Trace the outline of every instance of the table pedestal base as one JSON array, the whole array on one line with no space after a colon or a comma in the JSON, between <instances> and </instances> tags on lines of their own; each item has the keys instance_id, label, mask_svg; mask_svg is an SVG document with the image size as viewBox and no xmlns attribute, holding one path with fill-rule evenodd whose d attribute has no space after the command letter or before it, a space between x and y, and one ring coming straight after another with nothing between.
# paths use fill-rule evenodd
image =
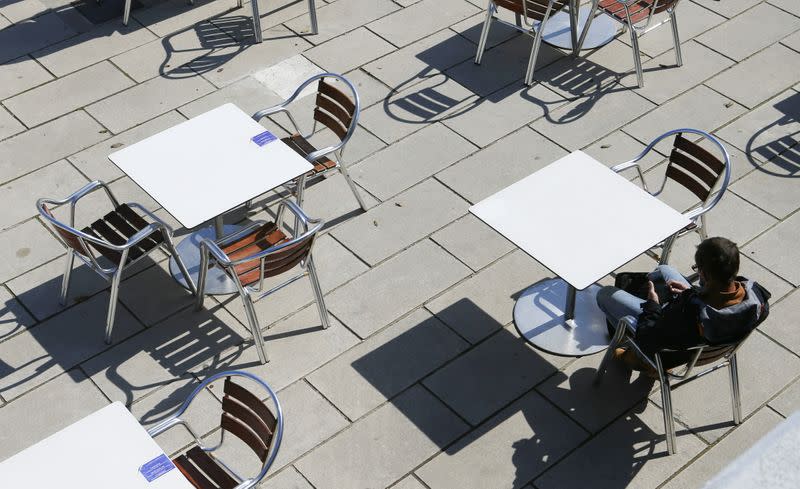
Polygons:
<instances>
[{"instance_id":1,"label":"table pedestal base","mask_svg":"<svg viewBox=\"0 0 800 489\"><path fill-rule=\"evenodd\" d=\"M216 234L213 227L208 227L192 233L177 244L176 250L181 257L193 281L197 285L200 265L200 254L199 243L203 238L216 239ZM220 268L214 267L208 271L205 286L204 293L214 295L237 293L237 288L233 280ZM174 259L170 258L170 273L180 284L188 289L187 285ZM224 225L224 235L228 235L240 230L243 226L233 225Z\"/></svg>"},{"instance_id":2,"label":"table pedestal base","mask_svg":"<svg viewBox=\"0 0 800 489\"><path fill-rule=\"evenodd\" d=\"M600 287L594 284L582 291L576 291L574 308L574 319L566 319L565 312L570 287L563 279L551 279L536 284L526 289L516 303L514 309L514 321L519 332L528 342L545 351L559 355L576 356L588 355L606 350L610 341L604 313L597 307L596 294Z\"/></svg>"},{"instance_id":3,"label":"table pedestal base","mask_svg":"<svg viewBox=\"0 0 800 489\"><path fill-rule=\"evenodd\" d=\"M572 51L572 42L569 12L560 11L548 19L543 34L542 40L550 45ZM599 14L592 22L581 49L593 49L609 43L617 34L620 24L605 14ZM578 26L578 38L583 30L591 10L590 8L584 8L579 11Z\"/></svg>"}]
</instances>

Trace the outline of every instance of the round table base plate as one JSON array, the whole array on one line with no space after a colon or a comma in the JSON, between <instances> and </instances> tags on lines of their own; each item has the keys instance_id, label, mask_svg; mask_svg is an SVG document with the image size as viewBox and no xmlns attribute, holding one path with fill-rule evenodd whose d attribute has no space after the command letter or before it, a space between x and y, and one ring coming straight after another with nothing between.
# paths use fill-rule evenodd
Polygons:
<instances>
[{"instance_id":1,"label":"round table base plate","mask_svg":"<svg viewBox=\"0 0 800 489\"><path fill-rule=\"evenodd\" d=\"M560 11L548 19L543 34L542 40L553 46L568 50L573 50L570 26L570 17L568 12ZM595 17L581 49L593 49L609 43L617 34L620 24L606 15L602 14ZM579 11L578 28L578 38L584 27L591 9L584 8Z\"/></svg>"},{"instance_id":2,"label":"round table base plate","mask_svg":"<svg viewBox=\"0 0 800 489\"><path fill-rule=\"evenodd\" d=\"M606 349L610 341L604 313L597 307L596 296L599 286L593 285L582 291L577 290L573 320L566 321L564 312L568 286L562 279L551 279L536 284L526 289L516 303L514 309L514 321L519 332L526 340L538 348L554 354L570 356L579 356L597 353Z\"/></svg>"},{"instance_id":3,"label":"round table base plate","mask_svg":"<svg viewBox=\"0 0 800 489\"><path fill-rule=\"evenodd\" d=\"M209 238L213 240L216 236L213 228L204 228L189 235L176 245L176 250L181 257L193 281L197 285L200 263L200 253L199 244L202 238ZM214 267L208 271L204 290L205 294L219 295L237 293L237 287L233 280L229 278L227 274L218 267ZM170 258L170 273L180 284L188 289L185 281L174 258ZM224 235L228 235L240 230L243 226L233 225L224 225Z\"/></svg>"}]
</instances>

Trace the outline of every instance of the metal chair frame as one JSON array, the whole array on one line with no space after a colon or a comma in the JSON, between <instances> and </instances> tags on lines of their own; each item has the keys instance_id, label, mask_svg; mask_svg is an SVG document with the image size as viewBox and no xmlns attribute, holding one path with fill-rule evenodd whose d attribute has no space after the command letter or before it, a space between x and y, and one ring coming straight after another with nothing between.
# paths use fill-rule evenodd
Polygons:
<instances>
[{"instance_id":1,"label":"metal chair frame","mask_svg":"<svg viewBox=\"0 0 800 489\"><path fill-rule=\"evenodd\" d=\"M610 169L618 173L631 168L635 168L642 183L643 189L655 197L659 196L663 192L668 178L666 173L658 189L653 192L649 189L641 168L638 163L642 159L662 140L676 134L688 133L699 135L711 141L721 152L723 157L724 169L722 184L716 193L712 192L701 202L696 206L682 213L693 221L694 229L685 228L658 245L663 248L659 264L667 264L669 259L672 246L675 240L691 231L697 232L703 240L707 238L705 214L718 204L730 182L731 171L730 156L726 149L718 139L705 131L689 128L681 128L668 131L655 139L634 159L615 165ZM719 183L719 175L716 182ZM699 219L700 224L696 225Z\"/></svg>"},{"instance_id":2,"label":"metal chair frame","mask_svg":"<svg viewBox=\"0 0 800 489\"><path fill-rule=\"evenodd\" d=\"M263 36L261 30L260 17L257 0L251 0L252 14L252 19L256 43L261 43L263 40ZM318 24L316 11L315 0L308 0L309 11L312 35L318 34ZM128 26L132 2L132 0L125 0L125 3L123 15L123 25ZM237 8L243 8L243 0L237 0ZM194 0L187 0L187 4L194 5Z\"/></svg>"},{"instance_id":3,"label":"metal chair frame","mask_svg":"<svg viewBox=\"0 0 800 489\"><path fill-rule=\"evenodd\" d=\"M367 206L357 189L346 167L343 163L343 155L346 145L356 130L360 114L360 97L354 85L343 76L335 73L326 72L313 76L302 83L287 100L277 105L260 110L251 117L258 122L265 117L280 113L285 113L297 134L307 140L315 134L318 121L314 120L311 130L304 134L300 129L289 107L309 85L321 79L332 78L342 82L350 90L355 107L351 122L344 137L337 143L315 151L306 156L307 161L313 164L320 157L333 157L334 167L314 175L314 177L321 176L336 169L343 175L359 205L363 211L367 211ZM305 174L296 179L294 184L297 204L302 206L303 202L305 186L307 179ZM282 216L280 215L277 222L280 226ZM250 207L251 203L249 201L246 207Z\"/></svg>"},{"instance_id":4,"label":"metal chair frame","mask_svg":"<svg viewBox=\"0 0 800 489\"><path fill-rule=\"evenodd\" d=\"M735 425L741 424L741 401L736 354L749 335L739 341L725 344L713 345L704 344L682 350L668 349L662 349L655 353L654 358L648 357L634 341L636 319L632 316L625 316L619 321L613 337L598 369L594 381L595 385L599 385L607 369L607 364L611 359L616 348L623 345L630 347L642 361L658 373L662 402L666 441L669 454L674 454L676 449L676 436L671 396L671 392L679 387L695 380L726 366L729 370L733 418ZM662 353L693 352L682 374L674 374L663 367ZM708 363L714 363L711 367L691 375L702 353L709 348L726 350L724 354ZM676 384L670 384L670 380L678 380Z\"/></svg>"},{"instance_id":5,"label":"metal chair frame","mask_svg":"<svg viewBox=\"0 0 800 489\"><path fill-rule=\"evenodd\" d=\"M192 293L196 295L196 288L180 256L175 249L172 239L174 229L138 203L127 203L128 206L137 209L153 221L128 239L124 244L116 245L83 232L74 227L76 205L79 200L99 189L103 189L116 209L121 204L106 184L100 181L93 181L63 200L44 198L38 199L36 205L41 217L52 226L72 235L77 239L85 253L80 252L67 243L59 233L53 233L67 250L65 271L63 275L59 300L61 305L66 305L71 274L76 256L90 268L111 283L110 297L105 330L105 342L110 345L122 272L162 246L174 258ZM154 247L134 260L128 261L129 251L141 241L158 232L162 233L163 241L160 245ZM109 267L102 266L90 244L106 248L121 253L120 263ZM59 206L69 204L69 224L64 224L51 215L46 206Z\"/></svg>"},{"instance_id":6,"label":"metal chair frame","mask_svg":"<svg viewBox=\"0 0 800 489\"><path fill-rule=\"evenodd\" d=\"M154 437L176 426L183 426L193 438L198 447L209 454L216 461L232 476L240 482L235 489L248 489L253 487L264 478L275 459L281 444L284 427L284 420L281 406L275 393L269 385L258 377L245 371L226 371L210 376L198 385L182 404L176 414L152 427L148 431L149 436ZM268 450L268 455L257 475L251 478L245 479L212 453L223 445L225 430L221 430L219 442L211 447L203 445L203 437L199 436L182 417L197 395L205 388L213 382L226 377L244 377L253 381L266 390L275 408L276 428Z\"/></svg>"},{"instance_id":7,"label":"metal chair frame","mask_svg":"<svg viewBox=\"0 0 800 489\"><path fill-rule=\"evenodd\" d=\"M646 19L637 23L632 22L630 8L640 0L615 0L625 9L626 19L621 19L613 15L608 15L622 24L624 29L630 27L630 34L638 85L639 89L644 86L642 64L638 38L650 31L666 23L671 23L677 66L682 66L683 62L675 11L680 0L675 0L671 7L666 8L669 17L651 26L652 18L659 5L671 0L655 0ZM578 42L580 51L599 5L599 0L594 0L590 14Z\"/></svg>"},{"instance_id":8,"label":"metal chair frame","mask_svg":"<svg viewBox=\"0 0 800 489\"><path fill-rule=\"evenodd\" d=\"M506 25L533 38L533 44L527 67L524 81L527 86L532 86L535 66L541 44L544 28L552 13L555 0L549 0L545 14L541 22L536 21L529 17L527 0L521 0L523 14L516 14L516 23L507 22L495 16L498 7L494 0L489 0L485 18L474 62L480 66L485 49L492 21ZM569 8L572 39L572 45L577 47L578 43L575 27L577 23L578 8ZM580 49L576 48L572 52L576 54Z\"/></svg>"},{"instance_id":9,"label":"metal chair frame","mask_svg":"<svg viewBox=\"0 0 800 489\"><path fill-rule=\"evenodd\" d=\"M200 274L198 279L196 309L201 309L203 304L203 293L208 269L212 261L223 269L234 282L243 301L246 315L260 361L265 364L269 361L265 348L263 336L260 331L254 303L303 278L309 276L323 328L328 329L330 323L316 269L312 257L318 233L324 225L324 219L310 219L297 204L289 200L284 200L278 213L282 214L284 206L288 207L305 231L288 241L276 245L255 254L239 259L231 260L221 248L246 235L263 224L263 222L257 222L235 233L215 241L206 238L200 241L201 258ZM307 240L312 240L305 258L300 263L301 273L268 290L264 291L265 267L268 257ZM234 268L237 265L260 260L260 278L254 285L243 285Z\"/></svg>"}]
</instances>

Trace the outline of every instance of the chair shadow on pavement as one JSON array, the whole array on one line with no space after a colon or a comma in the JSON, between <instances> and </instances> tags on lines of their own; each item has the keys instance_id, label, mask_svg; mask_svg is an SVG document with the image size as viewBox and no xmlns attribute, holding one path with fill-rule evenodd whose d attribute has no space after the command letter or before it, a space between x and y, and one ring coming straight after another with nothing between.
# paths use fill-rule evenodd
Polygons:
<instances>
[{"instance_id":1,"label":"chair shadow on pavement","mask_svg":"<svg viewBox=\"0 0 800 489\"><path fill-rule=\"evenodd\" d=\"M447 456L434 458L416 472L434 489L443 487L436 474L451 474L450 483L458 483L460 487L522 487L544 474L582 445L592 431L579 422L599 402L610 407L601 410L605 420L596 431L615 423L625 423L623 429L615 429L603 447L604 463L609 473L609 483L602 487L624 487L648 461L665 455L664 434L654 432L636 416L647 405L646 398L653 385L651 380L611 369L601 387L592 386L595 367L578 369L568 377L552 361L561 366L569 361L539 352L468 299L460 299L431 318L424 320L352 362L353 369L397 408ZM404 395L420 384L432 395L431 404L444 403L465 426L455 434L430 421L430 408L405 402ZM461 327L477 327L489 335L471 346L461 338L461 346L454 349L452 342ZM589 471L582 470L583 484L569 487L596 487ZM579 463L594 466L595 460L580 459ZM450 333L434 335L431 331L443 328ZM450 340L432 344L431 337ZM602 355L591 356L599 364ZM557 482L547 487L566 487ZM567 462L573 465L575 456Z\"/></svg>"},{"instance_id":2,"label":"chair shadow on pavement","mask_svg":"<svg viewBox=\"0 0 800 489\"><path fill-rule=\"evenodd\" d=\"M796 93L772 106L784 115L762 128L750 137L747 143L745 152L749 161L757 170L776 177L785 178L800 178L800 130L789 132L781 126L797 126L800 122L800 93ZM779 167L775 170L769 170L763 162ZM773 131L779 134L773 135Z\"/></svg>"}]
</instances>

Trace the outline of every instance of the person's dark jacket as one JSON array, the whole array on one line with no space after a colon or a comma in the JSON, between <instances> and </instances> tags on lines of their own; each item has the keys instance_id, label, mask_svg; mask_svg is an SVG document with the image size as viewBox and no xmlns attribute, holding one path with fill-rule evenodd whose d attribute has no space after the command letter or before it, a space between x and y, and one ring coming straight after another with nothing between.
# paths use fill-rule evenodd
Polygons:
<instances>
[{"instance_id":1,"label":"person's dark jacket","mask_svg":"<svg viewBox=\"0 0 800 489\"><path fill-rule=\"evenodd\" d=\"M660 349L670 349L681 350L703 344L723 344L741 340L767 317L769 292L758 284L742 277L736 277L745 289L744 299L737 304L717 309L705 303L697 289L693 287L682 292L663 306L652 300L645 301L642 305L643 312L638 317L635 340L644 353L651 357ZM685 363L689 360L690 354L685 352L665 354L661 357L667 369Z\"/></svg>"}]
</instances>

